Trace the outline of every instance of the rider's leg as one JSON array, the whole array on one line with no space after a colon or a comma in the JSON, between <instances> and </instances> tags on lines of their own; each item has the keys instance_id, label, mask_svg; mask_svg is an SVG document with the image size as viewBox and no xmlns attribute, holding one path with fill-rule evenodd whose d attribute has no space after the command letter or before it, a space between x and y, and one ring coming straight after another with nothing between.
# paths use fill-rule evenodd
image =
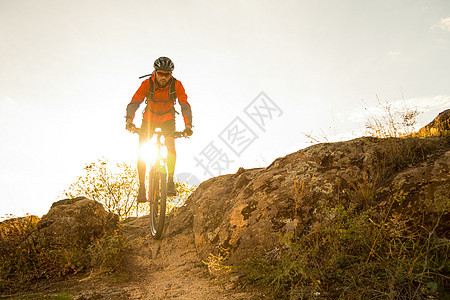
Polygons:
<instances>
[{"instance_id":1,"label":"rider's leg","mask_svg":"<svg viewBox=\"0 0 450 300\"><path fill-rule=\"evenodd\" d=\"M139 185L138 202L147 202L146 195L145 185L146 171L146 166L144 150L142 146L148 142L152 132L154 129L149 126L147 121L143 120L141 127L141 132L139 138L139 150L137 168L139 181Z\"/></svg>"},{"instance_id":2,"label":"rider's leg","mask_svg":"<svg viewBox=\"0 0 450 300\"><path fill-rule=\"evenodd\" d=\"M176 158L175 139L172 137L167 137L165 141L168 153L167 161L168 169L168 176L173 178L175 167L176 162Z\"/></svg>"},{"instance_id":3,"label":"rider's leg","mask_svg":"<svg viewBox=\"0 0 450 300\"><path fill-rule=\"evenodd\" d=\"M139 153L139 155L137 165L138 174L139 182L140 186L145 185L146 166L145 160L142 157L141 153ZM140 147L141 149L141 144ZM141 152L140 150L139 152Z\"/></svg>"},{"instance_id":4,"label":"rider's leg","mask_svg":"<svg viewBox=\"0 0 450 300\"><path fill-rule=\"evenodd\" d=\"M176 196L176 191L173 180L174 173L176 161L175 138L169 135L175 131L175 119L164 122L161 126L162 131L166 133L165 138L165 143L168 152L167 157L168 178L167 191L169 196Z\"/></svg>"},{"instance_id":5,"label":"rider's leg","mask_svg":"<svg viewBox=\"0 0 450 300\"><path fill-rule=\"evenodd\" d=\"M172 137L167 137L165 142L168 152L167 157L168 175L167 192L169 196L176 196L177 194L174 183L173 179L176 160L175 139Z\"/></svg>"},{"instance_id":6,"label":"rider's leg","mask_svg":"<svg viewBox=\"0 0 450 300\"><path fill-rule=\"evenodd\" d=\"M140 203L145 202L147 201L146 196L145 184L146 166L145 160L144 160L142 152L142 146L145 142L144 139L140 138L139 145L139 154L138 158L137 167L139 182L139 191L137 201Z\"/></svg>"},{"instance_id":7,"label":"rider's leg","mask_svg":"<svg viewBox=\"0 0 450 300\"><path fill-rule=\"evenodd\" d=\"M168 152L167 157L167 162L168 174L169 178L173 178L175 167L176 161L175 138L171 135L176 129L175 125L175 121L174 119L163 122L159 125L164 135L165 139L165 144Z\"/></svg>"},{"instance_id":8,"label":"rider's leg","mask_svg":"<svg viewBox=\"0 0 450 300\"><path fill-rule=\"evenodd\" d=\"M146 168L145 155L143 152L144 151L143 146L148 142L149 136L149 131L150 129L147 121L143 120L142 122L140 135L139 136L139 146L138 161L137 165L139 181L140 185L145 185Z\"/></svg>"}]
</instances>

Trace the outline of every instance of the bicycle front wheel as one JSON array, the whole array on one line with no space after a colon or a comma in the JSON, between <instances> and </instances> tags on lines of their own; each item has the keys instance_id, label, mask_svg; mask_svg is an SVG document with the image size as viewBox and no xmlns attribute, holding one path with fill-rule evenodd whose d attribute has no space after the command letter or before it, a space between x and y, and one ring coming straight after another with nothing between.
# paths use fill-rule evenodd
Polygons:
<instances>
[{"instance_id":1,"label":"bicycle front wheel","mask_svg":"<svg viewBox=\"0 0 450 300\"><path fill-rule=\"evenodd\" d=\"M150 225L151 233L152 237L156 239L160 239L162 235L164 227L166 208L167 186L167 180L165 172L160 172L156 166L153 166L150 171L149 182L149 193L148 198L150 202Z\"/></svg>"}]
</instances>

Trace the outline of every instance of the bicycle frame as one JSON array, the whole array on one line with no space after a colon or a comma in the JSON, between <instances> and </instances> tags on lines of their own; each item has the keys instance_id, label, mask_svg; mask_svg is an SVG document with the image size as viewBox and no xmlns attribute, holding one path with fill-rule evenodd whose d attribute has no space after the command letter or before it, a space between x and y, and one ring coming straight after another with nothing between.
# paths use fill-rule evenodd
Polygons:
<instances>
[{"instance_id":1,"label":"bicycle frame","mask_svg":"<svg viewBox=\"0 0 450 300\"><path fill-rule=\"evenodd\" d=\"M165 146L165 143L161 141L162 133L163 132L157 131L153 134L156 135L156 140L154 143L156 146L157 154L153 163L149 168L148 189L148 199L150 203L150 226L152 237L159 240L163 234L166 209L167 187L167 157L163 157L161 154L161 148ZM170 135L176 138L184 137L184 132L175 132ZM136 132L140 134L140 129L136 128Z\"/></svg>"},{"instance_id":2,"label":"bicycle frame","mask_svg":"<svg viewBox=\"0 0 450 300\"><path fill-rule=\"evenodd\" d=\"M167 157L163 157L161 154L161 147L165 146L161 140L162 135L159 131L158 133L155 133L156 137L156 139L155 143L157 151L156 152L157 154L155 159L153 163L153 166L157 166L159 170L160 171L166 173L167 169L166 170L167 161Z\"/></svg>"},{"instance_id":3,"label":"bicycle frame","mask_svg":"<svg viewBox=\"0 0 450 300\"><path fill-rule=\"evenodd\" d=\"M167 157L161 155L161 149L162 147L166 147L165 143L161 141L161 139L163 135L160 131L156 131L153 136L156 136L156 140L154 143L156 147L157 151L156 152L156 157L153 163L150 167L156 166L160 172L167 174ZM169 136L173 136L175 138L179 138L184 136L184 132L174 132Z\"/></svg>"}]
</instances>

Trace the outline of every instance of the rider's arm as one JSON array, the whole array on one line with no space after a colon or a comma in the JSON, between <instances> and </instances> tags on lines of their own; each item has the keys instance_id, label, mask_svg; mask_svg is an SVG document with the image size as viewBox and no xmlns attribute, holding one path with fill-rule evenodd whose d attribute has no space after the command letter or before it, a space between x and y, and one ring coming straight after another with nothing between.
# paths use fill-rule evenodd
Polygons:
<instances>
[{"instance_id":1,"label":"rider's arm","mask_svg":"<svg viewBox=\"0 0 450 300\"><path fill-rule=\"evenodd\" d=\"M181 109L184 121L186 128L188 127L192 127L192 114L191 107L187 100L188 96L187 96L184 88L181 82L177 80L175 84L175 87L178 100L181 107Z\"/></svg>"},{"instance_id":2,"label":"rider's arm","mask_svg":"<svg viewBox=\"0 0 450 300\"><path fill-rule=\"evenodd\" d=\"M128 123L128 120L133 120L136 112L140 105L144 100L149 90L150 86L149 82L150 81L147 80L143 81L138 89L133 96L131 101L127 106L126 113L126 117Z\"/></svg>"}]
</instances>

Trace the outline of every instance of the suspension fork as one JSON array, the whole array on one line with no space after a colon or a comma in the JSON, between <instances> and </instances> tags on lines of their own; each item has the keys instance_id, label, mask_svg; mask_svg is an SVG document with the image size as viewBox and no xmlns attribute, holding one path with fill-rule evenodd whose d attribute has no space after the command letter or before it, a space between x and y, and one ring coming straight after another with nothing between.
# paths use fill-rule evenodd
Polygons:
<instances>
[{"instance_id":1,"label":"suspension fork","mask_svg":"<svg viewBox=\"0 0 450 300\"><path fill-rule=\"evenodd\" d=\"M166 164L165 157L164 159L161 155L161 150L162 144L161 140L162 134L158 134L157 137L156 141L157 151L157 156L158 156L155 162L156 167L160 174L167 174L166 169Z\"/></svg>"}]
</instances>

